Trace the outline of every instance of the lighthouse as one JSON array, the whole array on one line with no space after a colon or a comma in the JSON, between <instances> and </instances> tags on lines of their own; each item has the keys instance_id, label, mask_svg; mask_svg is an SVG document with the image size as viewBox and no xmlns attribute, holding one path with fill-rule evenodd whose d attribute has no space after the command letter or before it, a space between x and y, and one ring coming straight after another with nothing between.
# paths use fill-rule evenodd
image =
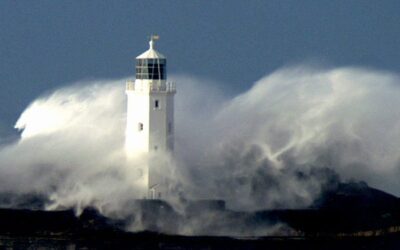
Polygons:
<instances>
[{"instance_id":1,"label":"lighthouse","mask_svg":"<svg viewBox=\"0 0 400 250\"><path fill-rule=\"evenodd\" d=\"M140 162L135 161L136 183L139 183L139 191L141 198L154 199L163 199L166 194L166 181L163 174L168 171L165 157L172 154L174 147L174 96L176 92L175 84L167 81L167 61L165 57L155 49L155 41L158 40L158 36L151 36L149 43L149 49L136 58L136 73L135 80L126 82L127 106L127 119L125 149L128 160L142 159Z\"/></svg>"}]
</instances>

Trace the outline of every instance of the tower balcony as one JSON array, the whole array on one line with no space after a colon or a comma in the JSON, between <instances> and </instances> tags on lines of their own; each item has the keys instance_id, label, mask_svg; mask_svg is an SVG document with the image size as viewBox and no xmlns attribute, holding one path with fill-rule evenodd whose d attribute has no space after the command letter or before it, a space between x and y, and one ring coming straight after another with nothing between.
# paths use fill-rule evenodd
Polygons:
<instances>
[{"instance_id":1,"label":"tower balcony","mask_svg":"<svg viewBox=\"0 0 400 250\"><path fill-rule=\"evenodd\" d=\"M161 93L176 93L176 84L173 82L168 82L161 80L153 80L151 81L147 80L139 80L135 81L127 81L126 86L126 91L134 91L150 93L154 92Z\"/></svg>"}]
</instances>

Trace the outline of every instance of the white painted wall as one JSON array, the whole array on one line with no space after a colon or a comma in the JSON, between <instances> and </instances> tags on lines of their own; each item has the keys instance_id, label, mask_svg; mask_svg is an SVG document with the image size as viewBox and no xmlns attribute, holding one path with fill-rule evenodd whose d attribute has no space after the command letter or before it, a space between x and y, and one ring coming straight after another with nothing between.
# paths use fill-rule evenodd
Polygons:
<instances>
[{"instance_id":1,"label":"white painted wall","mask_svg":"<svg viewBox=\"0 0 400 250\"><path fill-rule=\"evenodd\" d=\"M126 93L128 98L127 109L126 148L126 152L128 159L133 159L136 157L147 157L148 164L144 164L138 171L143 174L140 183L143 188L143 195L152 198L149 194L149 188L156 187L150 193L154 193L155 198L161 198L165 196L165 188L166 184L162 174L167 169L159 169L167 167L167 164L162 164L156 156L172 152L174 145L174 102L175 86L163 80L138 80L127 83ZM144 125L142 131L140 124ZM156 100L158 103L158 108L156 105Z\"/></svg>"}]
</instances>

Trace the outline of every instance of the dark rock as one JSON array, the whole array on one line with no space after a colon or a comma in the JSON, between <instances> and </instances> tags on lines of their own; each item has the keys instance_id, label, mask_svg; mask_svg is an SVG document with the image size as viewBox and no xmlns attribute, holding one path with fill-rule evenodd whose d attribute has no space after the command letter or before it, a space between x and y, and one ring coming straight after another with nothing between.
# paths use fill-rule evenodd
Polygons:
<instances>
[{"instance_id":1,"label":"dark rock","mask_svg":"<svg viewBox=\"0 0 400 250\"><path fill-rule=\"evenodd\" d=\"M373 209L381 210L398 208L400 204L398 198L392 195L370 187L364 182L351 182L349 183L341 183L336 186L329 188L322 192L318 198L313 203L310 208L319 209L331 209L350 210Z\"/></svg>"}]
</instances>

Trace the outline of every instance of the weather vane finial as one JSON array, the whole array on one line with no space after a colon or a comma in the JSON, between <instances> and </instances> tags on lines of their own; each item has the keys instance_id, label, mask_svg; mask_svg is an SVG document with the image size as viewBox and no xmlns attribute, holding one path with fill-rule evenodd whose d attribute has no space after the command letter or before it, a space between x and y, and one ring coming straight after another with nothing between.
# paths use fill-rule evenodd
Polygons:
<instances>
[{"instance_id":1,"label":"weather vane finial","mask_svg":"<svg viewBox=\"0 0 400 250\"><path fill-rule=\"evenodd\" d=\"M153 49L154 47L154 41L158 40L159 39L159 35L156 35L154 34L150 36L150 40L149 45L150 43L150 49Z\"/></svg>"}]
</instances>

